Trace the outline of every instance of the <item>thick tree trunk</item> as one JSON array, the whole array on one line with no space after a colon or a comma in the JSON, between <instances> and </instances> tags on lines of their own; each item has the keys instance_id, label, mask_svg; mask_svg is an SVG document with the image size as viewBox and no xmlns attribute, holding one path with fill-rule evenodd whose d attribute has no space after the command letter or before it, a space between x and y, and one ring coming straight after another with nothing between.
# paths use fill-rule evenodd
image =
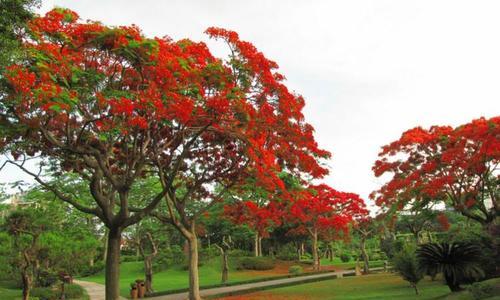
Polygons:
<instances>
[{"instance_id":1,"label":"thick tree trunk","mask_svg":"<svg viewBox=\"0 0 500 300\"><path fill-rule=\"evenodd\" d=\"M304 256L305 254L305 247L304 242L302 242L300 248L301 256Z\"/></svg>"},{"instance_id":2,"label":"thick tree trunk","mask_svg":"<svg viewBox=\"0 0 500 300\"><path fill-rule=\"evenodd\" d=\"M119 289L119 270L120 256L121 234L121 229L113 228L109 229L108 236L105 277L105 300L117 300L120 298Z\"/></svg>"},{"instance_id":3,"label":"thick tree trunk","mask_svg":"<svg viewBox=\"0 0 500 300\"><path fill-rule=\"evenodd\" d=\"M198 261L198 246L197 239L196 235L194 231L194 225L192 230L191 235L188 239L189 251L189 256L188 254L189 260L189 300L201 300L199 285Z\"/></svg>"},{"instance_id":4,"label":"thick tree trunk","mask_svg":"<svg viewBox=\"0 0 500 300\"><path fill-rule=\"evenodd\" d=\"M320 269L320 261L318 253L318 235L316 231L312 232L312 243L313 261L313 270L315 271L319 271Z\"/></svg>"},{"instance_id":5,"label":"thick tree trunk","mask_svg":"<svg viewBox=\"0 0 500 300\"><path fill-rule=\"evenodd\" d=\"M367 254L365 245L366 243L366 238L362 238L361 241L360 247L364 265L363 266L363 270L364 274L368 274L369 272L369 259L368 254Z\"/></svg>"}]
</instances>

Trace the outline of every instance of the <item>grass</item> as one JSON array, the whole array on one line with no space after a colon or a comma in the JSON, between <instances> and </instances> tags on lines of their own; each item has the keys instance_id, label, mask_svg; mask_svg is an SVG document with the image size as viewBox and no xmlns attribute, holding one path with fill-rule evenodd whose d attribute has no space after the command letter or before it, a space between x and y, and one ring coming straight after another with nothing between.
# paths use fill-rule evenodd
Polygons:
<instances>
[{"instance_id":1,"label":"grass","mask_svg":"<svg viewBox=\"0 0 500 300\"><path fill-rule=\"evenodd\" d=\"M5 300L21 300L22 298L22 290L18 288L14 282L10 281L0 281L0 299ZM84 291L84 296L80 299L78 300L89 300L89 297L86 291Z\"/></svg>"},{"instance_id":2,"label":"grass","mask_svg":"<svg viewBox=\"0 0 500 300\"><path fill-rule=\"evenodd\" d=\"M153 281L153 289L158 292L175 290L188 288L188 271L179 266L175 266L164 271L154 274ZM120 265L120 294L123 296L129 296L130 283L138 279L144 278L143 266L143 262L125 262ZM221 273L220 259L215 258L201 266L199 271L200 275L200 287L218 284L221 282ZM275 276L287 275L287 268L283 274L274 274L263 271L252 271L236 270L231 267L235 265L234 258L230 258L230 262L229 283L241 282L251 280L256 280L260 278L265 279ZM326 260L322 260L322 266L334 266L347 269L354 267L355 262L342 263L337 257L333 262ZM104 271L92 276L83 278L83 280L104 284ZM382 266L383 262L374 261L372 267Z\"/></svg>"},{"instance_id":3,"label":"grass","mask_svg":"<svg viewBox=\"0 0 500 300\"><path fill-rule=\"evenodd\" d=\"M421 295L416 298L414 292L405 281L401 280L398 276L391 274L375 274L373 275L361 276L330 280L275 289L241 296L228 297L223 299L298 299L309 299L313 300L318 299L340 299L345 300L362 299L366 300L373 299L432 299L437 296L443 296L449 293L448 288L440 283L424 282L420 285ZM425 297L430 294L432 297Z\"/></svg>"},{"instance_id":4,"label":"grass","mask_svg":"<svg viewBox=\"0 0 500 300\"><path fill-rule=\"evenodd\" d=\"M178 290L176 289L188 288L188 271L183 270L181 266L176 266L155 274L153 280L153 288L157 291ZM120 295L129 296L130 284L137 279L144 279L143 262L125 262L120 265ZM214 258L199 268L200 282L200 286L217 284L221 282L220 260ZM235 282L258 278L260 274L251 273L243 271L239 271L232 269L229 274L229 282ZM83 280L104 284L104 271L90 277L83 278ZM270 277L264 273L259 277Z\"/></svg>"},{"instance_id":5,"label":"grass","mask_svg":"<svg viewBox=\"0 0 500 300\"><path fill-rule=\"evenodd\" d=\"M377 274L329 280L287 287L273 289L244 295L221 298L227 300L249 300L266 299L283 300L287 299L294 300L317 300L321 299L328 300L370 300L387 299L396 300L400 299L417 300L472 300L471 295L466 291L458 293L450 293L449 288L439 280L431 282L428 278L423 280L418 284L420 295L415 295L414 290L396 274ZM489 280L492 283L500 287L500 278ZM500 299L500 297L493 297L488 300Z\"/></svg>"}]
</instances>

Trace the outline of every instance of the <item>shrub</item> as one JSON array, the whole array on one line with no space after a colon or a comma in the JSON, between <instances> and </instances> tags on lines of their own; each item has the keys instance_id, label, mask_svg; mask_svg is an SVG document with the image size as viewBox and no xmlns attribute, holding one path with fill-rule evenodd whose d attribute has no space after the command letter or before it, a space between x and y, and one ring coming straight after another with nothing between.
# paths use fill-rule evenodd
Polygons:
<instances>
[{"instance_id":1,"label":"shrub","mask_svg":"<svg viewBox=\"0 0 500 300\"><path fill-rule=\"evenodd\" d=\"M294 265L289 267L289 273L293 275L298 275L302 273L303 273L303 268L301 266L297 265Z\"/></svg>"},{"instance_id":2,"label":"shrub","mask_svg":"<svg viewBox=\"0 0 500 300\"><path fill-rule=\"evenodd\" d=\"M288 261L293 261L297 260L298 256L298 253L293 244L290 243L280 248L277 254L277 258L281 260Z\"/></svg>"},{"instance_id":3,"label":"shrub","mask_svg":"<svg viewBox=\"0 0 500 300\"><path fill-rule=\"evenodd\" d=\"M254 255L254 253L250 251L239 249L233 249L229 251L229 256L233 257L237 257L241 258L242 257L250 257Z\"/></svg>"},{"instance_id":4,"label":"shrub","mask_svg":"<svg viewBox=\"0 0 500 300\"><path fill-rule=\"evenodd\" d=\"M100 272L105 269L105 263L102 261L96 261L93 266L87 266L81 270L80 275L83 277L90 276Z\"/></svg>"},{"instance_id":5,"label":"shrub","mask_svg":"<svg viewBox=\"0 0 500 300\"><path fill-rule=\"evenodd\" d=\"M142 261L142 257L134 255L123 255L120 257L120 261L123 262L131 262Z\"/></svg>"},{"instance_id":6,"label":"shrub","mask_svg":"<svg viewBox=\"0 0 500 300\"><path fill-rule=\"evenodd\" d=\"M472 296L474 300L478 300L483 299L490 297L494 295L494 287L488 283L476 282L469 286L468 289L469 292Z\"/></svg>"},{"instance_id":7,"label":"shrub","mask_svg":"<svg viewBox=\"0 0 500 300\"><path fill-rule=\"evenodd\" d=\"M418 263L423 272L427 274L434 274L443 273L446 283L452 292L461 290L459 284L467 283L479 278L484 275L480 265L482 258L482 250L478 245L471 243L431 243L423 245L417 250Z\"/></svg>"},{"instance_id":8,"label":"shrub","mask_svg":"<svg viewBox=\"0 0 500 300\"><path fill-rule=\"evenodd\" d=\"M68 299L77 299L82 298L85 293L83 288L80 286L76 284L65 284L65 298Z\"/></svg>"},{"instance_id":9,"label":"shrub","mask_svg":"<svg viewBox=\"0 0 500 300\"><path fill-rule=\"evenodd\" d=\"M39 298L41 300L57 300L59 295L59 292L49 287L39 287L31 289L30 296Z\"/></svg>"},{"instance_id":10,"label":"shrub","mask_svg":"<svg viewBox=\"0 0 500 300\"><path fill-rule=\"evenodd\" d=\"M53 272L48 271L44 270L46 271L41 271L38 275L37 279L37 283L39 287L49 287L53 285L53 284L57 282L58 278L57 274Z\"/></svg>"},{"instance_id":11,"label":"shrub","mask_svg":"<svg viewBox=\"0 0 500 300\"><path fill-rule=\"evenodd\" d=\"M415 254L415 250L411 248L406 248L401 251L394 256L392 260L393 266L395 271L405 280L409 282L411 286L415 289L415 292L418 296L418 291L417 286L418 282L423 278L423 274L419 268Z\"/></svg>"},{"instance_id":12,"label":"shrub","mask_svg":"<svg viewBox=\"0 0 500 300\"><path fill-rule=\"evenodd\" d=\"M272 259L264 257L245 257L241 259L240 260L240 264L243 269L250 270L269 270L274 268L275 266L275 261Z\"/></svg>"},{"instance_id":13,"label":"shrub","mask_svg":"<svg viewBox=\"0 0 500 300\"><path fill-rule=\"evenodd\" d=\"M199 250L199 260L204 262L209 260L211 258L220 256L220 250L214 246L210 248L203 248Z\"/></svg>"},{"instance_id":14,"label":"shrub","mask_svg":"<svg viewBox=\"0 0 500 300\"><path fill-rule=\"evenodd\" d=\"M158 272L166 269L171 266L175 265L179 265L186 264L186 257L180 246L176 245L167 248L162 251L154 258L153 265L153 271Z\"/></svg>"},{"instance_id":15,"label":"shrub","mask_svg":"<svg viewBox=\"0 0 500 300\"><path fill-rule=\"evenodd\" d=\"M306 253L303 255L301 255L301 260L310 260L312 259L312 255L308 254L310 253Z\"/></svg>"},{"instance_id":16,"label":"shrub","mask_svg":"<svg viewBox=\"0 0 500 300\"><path fill-rule=\"evenodd\" d=\"M55 289L50 287L40 287L31 289L30 297L36 297L42 300L57 300L61 298L61 290L59 287ZM65 284L65 290L64 294L66 299L78 299L82 298L85 293L83 288L81 286L74 284Z\"/></svg>"},{"instance_id":17,"label":"shrub","mask_svg":"<svg viewBox=\"0 0 500 300\"><path fill-rule=\"evenodd\" d=\"M341 261L344 262L349 262L351 258L351 256L350 255L346 253L342 253L340 256Z\"/></svg>"}]
</instances>

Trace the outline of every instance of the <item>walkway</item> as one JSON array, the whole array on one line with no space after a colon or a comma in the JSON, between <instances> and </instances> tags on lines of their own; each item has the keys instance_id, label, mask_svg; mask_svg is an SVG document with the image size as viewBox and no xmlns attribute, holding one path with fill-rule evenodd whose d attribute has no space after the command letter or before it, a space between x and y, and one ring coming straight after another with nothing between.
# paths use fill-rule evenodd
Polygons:
<instances>
[{"instance_id":1,"label":"walkway","mask_svg":"<svg viewBox=\"0 0 500 300\"><path fill-rule=\"evenodd\" d=\"M86 281L74 280L74 283L79 285L83 287L86 290L90 300L105 300L105 286L101 284ZM126 300L126 298L120 297L120 300Z\"/></svg>"}]
</instances>

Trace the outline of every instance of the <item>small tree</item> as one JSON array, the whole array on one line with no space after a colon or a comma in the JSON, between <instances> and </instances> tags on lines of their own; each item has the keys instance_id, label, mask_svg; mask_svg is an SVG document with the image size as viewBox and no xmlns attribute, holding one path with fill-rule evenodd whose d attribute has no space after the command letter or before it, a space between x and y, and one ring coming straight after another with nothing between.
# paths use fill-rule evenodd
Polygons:
<instances>
[{"instance_id":1,"label":"small tree","mask_svg":"<svg viewBox=\"0 0 500 300\"><path fill-rule=\"evenodd\" d=\"M405 247L404 249L395 255L392 261L394 268L400 275L403 279L409 282L414 289L416 294L419 295L417 285L419 281L423 278L423 274L418 265L415 253L415 249L411 247Z\"/></svg>"},{"instance_id":2,"label":"small tree","mask_svg":"<svg viewBox=\"0 0 500 300\"><path fill-rule=\"evenodd\" d=\"M229 269L228 264L228 260L229 250L233 247L233 243L230 236L226 239L226 237L224 236L220 245L216 244L214 245L220 250L221 254L222 264L221 263L222 268L222 272L221 281L223 284L227 282L228 278L228 273Z\"/></svg>"},{"instance_id":3,"label":"small tree","mask_svg":"<svg viewBox=\"0 0 500 300\"><path fill-rule=\"evenodd\" d=\"M300 230L307 232L312 240L313 268L317 272L320 268L320 257L318 251L318 237L322 232L334 229L343 231L347 234L348 230L348 226L353 219L353 216L357 215L361 212L366 210L364 202L357 194L340 192L324 184L316 186L312 185L306 190L297 192L297 199L290 203L289 212L290 221L296 223L300 226L294 230Z\"/></svg>"},{"instance_id":4,"label":"small tree","mask_svg":"<svg viewBox=\"0 0 500 300\"><path fill-rule=\"evenodd\" d=\"M422 271L427 274L434 274L443 273L446 283L452 292L456 292L462 290L459 285L483 277L484 273L480 265L482 254L482 249L475 244L469 243L444 243L431 243L420 246L417 252L418 264Z\"/></svg>"},{"instance_id":5,"label":"small tree","mask_svg":"<svg viewBox=\"0 0 500 300\"><path fill-rule=\"evenodd\" d=\"M37 214L35 210L29 209L15 210L6 218L4 226L9 235L13 237L13 248L16 254L13 258L12 262L21 276L23 300L28 300L31 288L33 287L33 278L38 270L37 258L40 250L39 243L40 236L47 230L47 223L43 215Z\"/></svg>"}]
</instances>

